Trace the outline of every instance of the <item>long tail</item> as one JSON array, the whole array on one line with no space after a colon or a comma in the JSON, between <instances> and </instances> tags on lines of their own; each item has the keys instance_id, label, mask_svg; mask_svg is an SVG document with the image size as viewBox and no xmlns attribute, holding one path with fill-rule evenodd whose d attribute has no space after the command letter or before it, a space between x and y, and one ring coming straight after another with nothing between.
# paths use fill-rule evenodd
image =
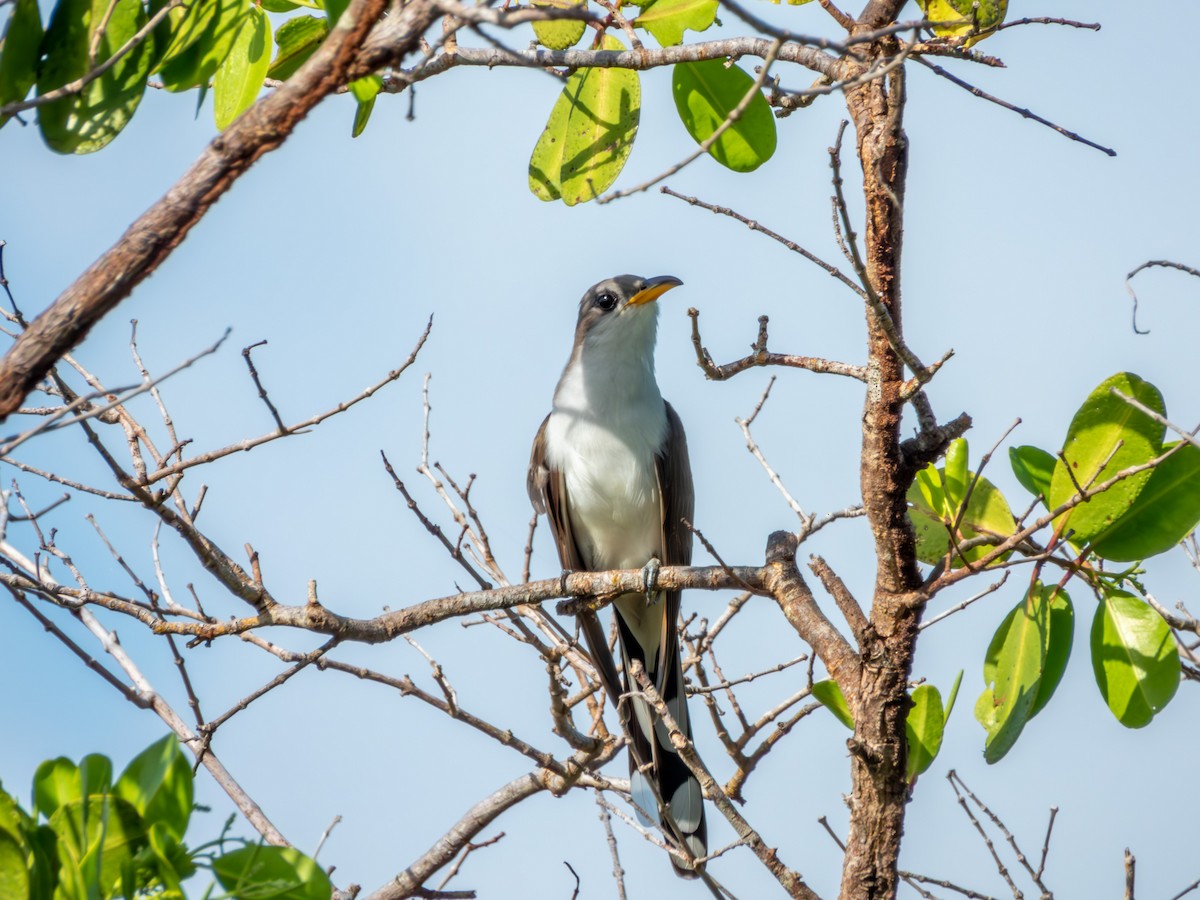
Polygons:
<instances>
[{"instance_id":1,"label":"long tail","mask_svg":"<svg viewBox=\"0 0 1200 900\"><path fill-rule=\"evenodd\" d=\"M615 605L624 668L622 686L627 702L619 705L631 741L629 756L632 800L645 824L657 823L668 837L697 859L707 855L707 830L701 786L673 747L666 727L629 679L630 660L639 659L679 728L691 742L692 737L676 622L663 622L663 601L647 605L644 594L620 598ZM697 869L672 854L670 858L678 876L689 878L697 877Z\"/></svg>"}]
</instances>

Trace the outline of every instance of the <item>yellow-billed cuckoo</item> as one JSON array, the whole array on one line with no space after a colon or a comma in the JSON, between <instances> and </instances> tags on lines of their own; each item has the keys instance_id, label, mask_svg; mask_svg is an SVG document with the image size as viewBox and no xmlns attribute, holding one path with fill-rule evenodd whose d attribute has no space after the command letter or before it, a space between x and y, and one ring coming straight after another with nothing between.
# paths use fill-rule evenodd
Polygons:
<instances>
[{"instance_id":1,"label":"yellow-billed cuckoo","mask_svg":"<svg viewBox=\"0 0 1200 900\"><path fill-rule=\"evenodd\" d=\"M693 516L694 493L683 426L672 407L662 397L655 378L654 361L659 296L683 282L671 276L645 278L624 274L593 285L582 298L572 352L556 388L552 408L534 440L528 479L529 494L536 509L547 514L564 570L595 571L646 567L648 587L656 564L689 565L691 560L691 533L680 520ZM629 740L632 798L639 812L658 820L666 835L696 858L706 855L706 831L701 786L674 750L666 730L628 677L630 660L639 659L683 732L691 737L678 638L679 590L626 594L614 601L625 678L621 679L596 616L588 612L579 619L603 685L620 712ZM694 878L694 868L671 855L678 874Z\"/></svg>"}]
</instances>

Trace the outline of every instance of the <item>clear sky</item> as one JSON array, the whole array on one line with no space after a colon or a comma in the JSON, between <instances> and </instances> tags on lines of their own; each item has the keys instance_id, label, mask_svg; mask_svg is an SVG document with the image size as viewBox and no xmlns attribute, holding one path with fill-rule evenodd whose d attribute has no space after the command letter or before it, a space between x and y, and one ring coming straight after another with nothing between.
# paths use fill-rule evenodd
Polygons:
<instances>
[{"instance_id":1,"label":"clear sky","mask_svg":"<svg viewBox=\"0 0 1200 900\"><path fill-rule=\"evenodd\" d=\"M237 350L265 338L254 359L284 419L299 420L356 394L406 357L432 312L435 329L416 367L369 402L308 434L226 459L188 480L210 484L201 524L228 551L252 542L276 596L299 603L311 578L328 607L360 617L452 592L463 579L394 492L378 458L381 448L404 475L420 461L422 373L431 372L433 455L457 477L479 476L472 494L510 576L518 578L530 511L524 488L528 450L568 351L579 297L589 284L617 272L678 275L686 284L663 298L658 357L659 383L686 423L697 484L697 523L729 562L758 564L768 532L797 524L746 448L733 418L749 414L772 373L780 376L754 435L804 508L821 513L856 503L860 385L792 370L748 372L725 384L707 383L694 364L685 309L699 307L705 340L718 362L744 355L763 313L771 315L772 350L862 362L862 305L813 265L745 227L653 192L603 207L541 203L526 190L526 162L559 88L539 71L456 70L419 86L410 123L407 97L381 97L365 136L351 141L352 101L334 97L237 184L158 271L96 329L75 355L113 385L137 381L127 347L132 318L149 368L162 372L234 328L226 347L164 388L179 430L200 451L271 430ZM947 64L974 84L1118 151L1113 159L967 93L919 66L910 67L906 128L911 146L904 267L905 335L925 361L956 351L928 392L942 420L970 411L974 460L1020 416L1010 443L1060 447L1071 413L1103 377L1130 369L1161 387L1172 419L1190 427L1199 420L1195 347L1200 331L1200 280L1157 270L1138 277L1143 337L1133 334L1123 275L1148 258L1199 264L1195 152L1200 139L1190 97L1200 10L1191 2L1100 4L1061 0L1046 7L1013 2L1012 14L1101 19L1100 33L1039 25L1005 31L980 47L1006 61L1006 70ZM942 775L954 767L1036 856L1050 805L1060 807L1046 879L1061 898L1118 896L1124 846L1138 855L1138 896L1169 897L1200 876L1194 825L1180 782L1193 773L1200 691L1185 682L1173 704L1141 733L1120 728L1097 694L1086 648L1094 601L1078 594L1075 656L1055 699L1000 765L986 766L973 709L990 634L1020 594L1019 580L923 636L914 672L946 690L961 668L964 683L941 756L917 785L901 865L1000 896L1007 892ZM292 841L310 851L335 815L343 818L320 855L340 883L377 887L435 839L474 802L528 768L527 760L397 695L332 674L304 673L220 730L216 749ZM28 314L43 308L172 183L213 135L210 107L151 91L128 130L103 152L79 159L51 155L33 127L0 130L0 232L11 288ZM21 796L39 760L101 751L121 763L164 731L158 720L122 701L12 602L0 602L0 778ZM841 858L816 818L844 831L848 776L842 727L822 711L807 719L748 782L746 815L822 895L835 895ZM752 176L733 175L706 158L666 181L675 190L736 209L835 262L827 153L845 106L833 95L780 122L778 154ZM508 836L470 861L453 887L479 887L483 898L571 896L567 859L583 878L581 897L613 897L609 858L590 798L528 801L483 833ZM447 622L417 637L443 664L463 704L551 748L543 668L495 630ZM153 522L129 509L83 497L54 510L60 543L99 584L128 589L84 517L92 513L142 576L150 579ZM674 114L667 71L644 73L642 128L620 185L632 185L683 158L694 147ZM211 716L277 673L279 664L247 645L228 640L187 654ZM749 611L725 643L724 672L740 675L806 650L765 601ZM703 888L675 881L661 852L624 833L621 846L632 896L703 896ZM873 571L865 526L846 522L811 543L864 599ZM24 460L83 479L103 477L79 435L63 434L24 447ZM184 708L167 652L129 622L111 622L157 686ZM420 654L398 642L341 654L436 689ZM1147 582L1166 605L1197 601L1198 576L1179 555L1153 563ZM170 539L162 550L178 593L192 580L215 613L241 614ZM716 870L738 897L774 896L768 875L741 850ZM749 707L762 710L796 689L804 674L794 669L746 688ZM816 4L770 12L799 32L829 32L825 14ZM215 808L192 835L214 835L230 805L204 778L199 797ZM720 780L731 773L706 720L697 715L699 746ZM987 474L1023 508L1022 494L1000 453ZM535 577L559 573L545 533L536 539ZM714 617L728 598L691 591L684 605ZM35 506L60 492L23 475L18 481ZM981 579L938 599L934 614L984 587ZM419 485L420 503L450 528L431 492ZM299 650L314 642L282 631L269 637ZM780 69L785 85L803 87L811 75ZM9 539L31 549L30 533L14 523ZM731 837L724 823L714 825L714 847ZM722 34L745 32L730 15Z\"/></svg>"}]
</instances>

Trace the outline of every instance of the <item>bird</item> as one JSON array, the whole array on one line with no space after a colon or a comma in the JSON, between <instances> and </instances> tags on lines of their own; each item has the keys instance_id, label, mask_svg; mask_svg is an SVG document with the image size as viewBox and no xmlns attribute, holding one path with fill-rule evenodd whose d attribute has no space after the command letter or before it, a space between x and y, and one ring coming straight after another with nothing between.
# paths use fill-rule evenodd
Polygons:
<instances>
[{"instance_id":1,"label":"bird","mask_svg":"<svg viewBox=\"0 0 1200 900\"><path fill-rule=\"evenodd\" d=\"M694 491L685 432L677 413L659 392L654 363L659 296L683 283L674 276L641 277L625 274L603 280L589 288L581 299L572 349L553 396L553 405L534 439L527 482L530 498L537 512L546 514L564 572L642 568L647 591L622 595L613 602L623 669L620 675L595 612L582 613L578 619L602 685L618 711L628 736L631 797L644 824L658 823L676 849L669 857L678 875L699 878L708 844L701 785L674 749L665 727L630 679L630 662L638 659L682 732L691 739L677 624L681 592L654 590L658 565L691 565L692 534L685 522L693 517Z\"/></svg>"}]
</instances>

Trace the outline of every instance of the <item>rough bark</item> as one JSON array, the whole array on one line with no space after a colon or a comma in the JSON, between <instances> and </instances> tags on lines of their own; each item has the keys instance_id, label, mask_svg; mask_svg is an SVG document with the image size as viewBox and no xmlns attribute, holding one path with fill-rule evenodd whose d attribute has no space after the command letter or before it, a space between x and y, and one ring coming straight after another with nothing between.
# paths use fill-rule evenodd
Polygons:
<instances>
[{"instance_id":1,"label":"rough bark","mask_svg":"<svg viewBox=\"0 0 1200 900\"><path fill-rule=\"evenodd\" d=\"M907 800L905 720L909 703L906 692L921 609L911 598L919 579L905 499L908 476L900 446L904 368L875 315L868 309L868 384L863 416L863 438L860 474L864 505L874 541L877 569L869 626L863 634L854 737L849 742L852 782L849 829L840 896L844 898L894 898L897 888L897 866ZM864 260L868 278L897 328L901 327L900 269L907 144L902 125L904 97L903 68L898 68L885 80L874 80L847 93L847 102L856 135L866 205ZM891 20L900 4L871 2L860 19L860 28L874 28ZM897 52L892 38L875 47L876 53Z\"/></svg>"}]
</instances>

